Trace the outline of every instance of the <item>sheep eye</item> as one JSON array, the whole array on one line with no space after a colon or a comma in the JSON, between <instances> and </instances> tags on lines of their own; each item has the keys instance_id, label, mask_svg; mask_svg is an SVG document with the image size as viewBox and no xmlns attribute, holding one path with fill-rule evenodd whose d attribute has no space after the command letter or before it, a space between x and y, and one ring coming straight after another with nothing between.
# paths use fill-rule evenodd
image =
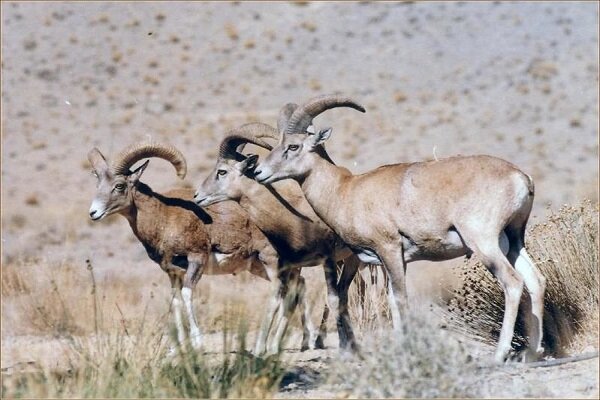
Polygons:
<instances>
[{"instance_id":1,"label":"sheep eye","mask_svg":"<svg viewBox=\"0 0 600 400\"><path fill-rule=\"evenodd\" d=\"M217 175L219 176L223 176L227 174L227 172L228 171L224 170L221 169L217 171Z\"/></svg>"},{"instance_id":2,"label":"sheep eye","mask_svg":"<svg viewBox=\"0 0 600 400\"><path fill-rule=\"evenodd\" d=\"M125 190L125 184L123 183L117 183L115 186L115 188L116 190L121 192Z\"/></svg>"},{"instance_id":3,"label":"sheep eye","mask_svg":"<svg viewBox=\"0 0 600 400\"><path fill-rule=\"evenodd\" d=\"M291 151L295 151L299 149L299 145L293 144L292 144L288 146L288 150Z\"/></svg>"}]
</instances>

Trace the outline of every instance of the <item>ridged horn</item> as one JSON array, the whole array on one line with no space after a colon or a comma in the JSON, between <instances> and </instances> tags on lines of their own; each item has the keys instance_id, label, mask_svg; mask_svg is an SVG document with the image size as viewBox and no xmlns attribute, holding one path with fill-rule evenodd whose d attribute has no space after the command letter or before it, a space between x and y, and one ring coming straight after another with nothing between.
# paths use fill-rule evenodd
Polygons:
<instances>
[{"instance_id":1,"label":"ridged horn","mask_svg":"<svg viewBox=\"0 0 600 400\"><path fill-rule=\"evenodd\" d=\"M228 132L221 142L219 150L219 159L233 159L237 161L242 161L246 157L240 153L239 147L249 143L271 150L272 146L261 138L269 138L278 140L279 136L277 130L269 125L262 123L257 122L253 123L249 123L241 126Z\"/></svg>"},{"instance_id":2,"label":"ridged horn","mask_svg":"<svg viewBox=\"0 0 600 400\"><path fill-rule=\"evenodd\" d=\"M156 157L168 161L175 167L178 177L182 179L186 176L187 168L186 161L182 153L172 145L152 142L145 142L132 145L120 152L115 158L112 164L112 169L114 174L128 175L130 171L130 167L138 161L147 158Z\"/></svg>"},{"instance_id":3,"label":"ridged horn","mask_svg":"<svg viewBox=\"0 0 600 400\"><path fill-rule=\"evenodd\" d=\"M326 110L339 107L349 107L364 113L365 111L364 107L348 97L337 95L324 95L313 98L296 109L291 116L284 132L285 134L304 133L314 118Z\"/></svg>"},{"instance_id":4,"label":"ridged horn","mask_svg":"<svg viewBox=\"0 0 600 400\"><path fill-rule=\"evenodd\" d=\"M290 118L295 110L298 108L298 105L294 103L289 103L282 107L279 113L277 124L278 132L282 135L288 125Z\"/></svg>"}]
</instances>

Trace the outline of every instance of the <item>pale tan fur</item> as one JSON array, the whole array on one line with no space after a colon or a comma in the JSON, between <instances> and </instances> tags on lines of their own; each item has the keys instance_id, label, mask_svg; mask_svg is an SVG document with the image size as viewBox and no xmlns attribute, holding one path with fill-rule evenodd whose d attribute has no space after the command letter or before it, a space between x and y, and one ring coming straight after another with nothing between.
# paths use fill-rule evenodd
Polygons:
<instances>
[{"instance_id":1,"label":"pale tan fur","mask_svg":"<svg viewBox=\"0 0 600 400\"><path fill-rule=\"evenodd\" d=\"M335 165L323 155L323 143L329 136L331 129L309 134L290 123L280 143L257 168L256 180L266 184L291 177L299 182L308 201L315 211L356 253L365 257L376 257L386 267L397 299L398 310L402 313L408 308L405 284L406 263L416 260L444 260L475 253L498 279L504 288L506 301L505 314L496 357L499 362L505 360L509 352L523 286L527 286L531 300L531 309L526 310L530 341L526 358L535 358L541 354L544 279L524 250L524 232L533 202L533 183L530 177L508 162L489 156L454 157L435 161L384 166L360 175L354 175L347 169ZM365 111L362 107L350 99L324 96L310 101L292 116L304 129L314 117L324 110L342 105ZM499 243L502 236L508 238L509 248L506 257L501 250Z\"/></svg>"},{"instance_id":2,"label":"pale tan fur","mask_svg":"<svg viewBox=\"0 0 600 400\"><path fill-rule=\"evenodd\" d=\"M279 258L279 266L283 269L324 265L328 291L328 303L332 307L337 320L340 338L340 348L357 348L349 318L347 306L347 294L348 288L359 266L359 262L348 248L341 242L337 236L316 214L305 198L299 185L292 181L280 182L268 187L261 185L248 176L252 167L247 164L252 160L237 161L232 159L219 158L215 167L199 187L194 198L199 205L207 205L229 199L237 201L271 242L277 251ZM329 309L325 309L315 347L322 347L326 332L325 325ZM339 285L337 281L336 262L345 261ZM286 327L277 330L280 335ZM256 351L260 353L264 349L257 347ZM275 288L280 294L282 289ZM284 321L289 320L287 314Z\"/></svg>"}]
</instances>

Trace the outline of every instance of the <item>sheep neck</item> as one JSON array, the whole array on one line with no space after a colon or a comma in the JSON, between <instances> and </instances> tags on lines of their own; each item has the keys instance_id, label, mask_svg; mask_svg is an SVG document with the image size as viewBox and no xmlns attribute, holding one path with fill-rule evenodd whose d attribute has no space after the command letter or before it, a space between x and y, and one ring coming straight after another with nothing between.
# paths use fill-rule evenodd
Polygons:
<instances>
[{"instance_id":1,"label":"sheep neck","mask_svg":"<svg viewBox=\"0 0 600 400\"><path fill-rule=\"evenodd\" d=\"M300 182L305 197L316 213L327 225L331 226L336 214L340 211L337 200L343 195L343 186L345 182L352 178L352 173L346 168L337 166L317 154L313 153L312 168L308 171Z\"/></svg>"},{"instance_id":2,"label":"sheep neck","mask_svg":"<svg viewBox=\"0 0 600 400\"><path fill-rule=\"evenodd\" d=\"M281 190L276 190L273 186L267 185L262 185L249 178L244 178L247 179L239 202L240 206L248 213L251 219L258 227L262 232L271 237L284 235L290 238L290 242L295 242L294 238L301 239L302 226L306 224L312 224L313 220L308 216L304 215L294 202L290 202L288 196L283 195Z\"/></svg>"},{"instance_id":3,"label":"sheep neck","mask_svg":"<svg viewBox=\"0 0 600 400\"><path fill-rule=\"evenodd\" d=\"M148 232L151 227L142 222L145 218L140 218L140 215L154 215L161 206L160 202L155 196L155 194L150 187L140 182L139 181L132 195L132 204L126 209L121 212L121 213L128 221L133 232L138 239L144 243L150 242L152 235Z\"/></svg>"}]
</instances>

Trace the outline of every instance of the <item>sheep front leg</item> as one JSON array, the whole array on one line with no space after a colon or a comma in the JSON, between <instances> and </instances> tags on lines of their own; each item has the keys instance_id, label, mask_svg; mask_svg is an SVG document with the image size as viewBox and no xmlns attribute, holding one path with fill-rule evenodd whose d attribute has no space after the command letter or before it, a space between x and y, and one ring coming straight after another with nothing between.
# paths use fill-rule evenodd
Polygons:
<instances>
[{"instance_id":1,"label":"sheep front leg","mask_svg":"<svg viewBox=\"0 0 600 400\"><path fill-rule=\"evenodd\" d=\"M280 297L281 287L281 283L278 281L272 281L271 283L272 287L271 294L268 301L265 313L256 341L254 353L257 357L265 353L267 345L269 333L273 325L273 321L278 310L283 305Z\"/></svg>"},{"instance_id":2,"label":"sheep front leg","mask_svg":"<svg viewBox=\"0 0 600 400\"><path fill-rule=\"evenodd\" d=\"M281 287L281 282L278 277L279 271L279 258L278 254L273 247L268 246L260 250L257 258L264 267L264 271L271 286L271 294L268 301L263 319L257 337L254 350L254 354L259 356L265 353L267 345L269 333L273 325L273 321L282 301L280 297Z\"/></svg>"},{"instance_id":3,"label":"sheep front leg","mask_svg":"<svg viewBox=\"0 0 600 400\"><path fill-rule=\"evenodd\" d=\"M183 281L183 286L181 293L188 318L190 330L190 340L192 345L195 349L199 349L201 347L202 337L200 330L197 323L193 307L192 294L193 296L193 290L197 283L199 281L203 271L206 257L196 257L194 262L190 258L188 260L188 266Z\"/></svg>"},{"instance_id":4,"label":"sheep front leg","mask_svg":"<svg viewBox=\"0 0 600 400\"><path fill-rule=\"evenodd\" d=\"M281 283L279 296L280 300L280 306L278 313L275 334L269 346L268 354L277 354L280 350L283 339L288 327L290 319L298 303L300 286L299 281L300 273L300 269L291 269L291 266L284 266L283 270L280 273L280 279Z\"/></svg>"},{"instance_id":5,"label":"sheep front leg","mask_svg":"<svg viewBox=\"0 0 600 400\"><path fill-rule=\"evenodd\" d=\"M403 318L406 317L409 309L408 304L408 300L406 288L406 262L401 244L399 247L390 246L384 249L380 249L377 253L383 262L388 279L387 283L388 301L391 311L394 330L400 330L403 322Z\"/></svg>"},{"instance_id":6,"label":"sheep front leg","mask_svg":"<svg viewBox=\"0 0 600 400\"><path fill-rule=\"evenodd\" d=\"M337 293L339 301L338 330L339 326L344 331L343 336L344 337L348 347L354 352L358 352L359 348L354 335L350 319L348 308L348 292L350 284L354 279L360 266L360 260L354 255L344 260L344 267L341 272L339 280L337 284Z\"/></svg>"},{"instance_id":7,"label":"sheep front leg","mask_svg":"<svg viewBox=\"0 0 600 400\"><path fill-rule=\"evenodd\" d=\"M185 333L182 319L181 310L181 300L180 298L182 285L181 278L174 273L169 271L169 276L171 284L172 290L172 301L174 320L177 332L177 336L179 345L183 345L185 341Z\"/></svg>"}]
</instances>

